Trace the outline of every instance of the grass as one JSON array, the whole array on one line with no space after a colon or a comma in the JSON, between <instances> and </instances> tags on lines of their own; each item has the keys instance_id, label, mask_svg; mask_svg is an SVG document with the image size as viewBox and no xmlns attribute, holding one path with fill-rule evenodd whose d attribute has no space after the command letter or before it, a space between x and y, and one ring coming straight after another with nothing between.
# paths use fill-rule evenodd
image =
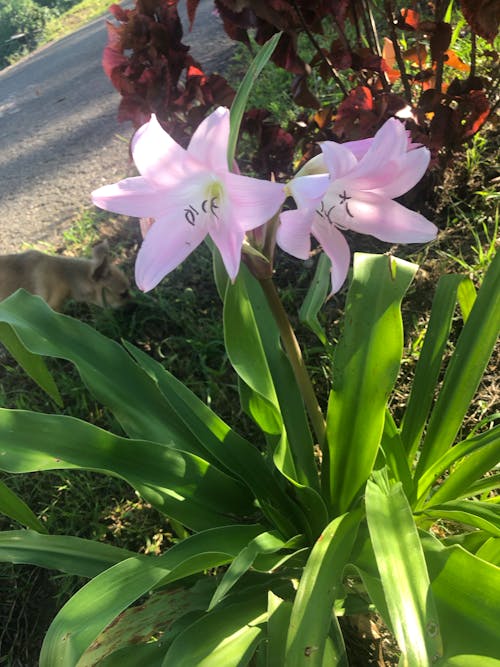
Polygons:
<instances>
[{"instance_id":1,"label":"grass","mask_svg":"<svg viewBox=\"0 0 500 667\"><path fill-rule=\"evenodd\" d=\"M60 39L65 36L72 33L89 22L107 12L111 4L110 0L82 0L63 14L50 20L46 27L42 44Z\"/></svg>"}]
</instances>

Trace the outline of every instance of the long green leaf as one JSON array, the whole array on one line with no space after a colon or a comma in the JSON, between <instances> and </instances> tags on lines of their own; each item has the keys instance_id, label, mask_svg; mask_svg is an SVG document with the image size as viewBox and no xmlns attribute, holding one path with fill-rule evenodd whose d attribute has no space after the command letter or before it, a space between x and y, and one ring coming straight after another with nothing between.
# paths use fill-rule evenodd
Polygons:
<instances>
[{"instance_id":1,"label":"long green leaf","mask_svg":"<svg viewBox=\"0 0 500 667\"><path fill-rule=\"evenodd\" d=\"M431 314L424 340L417 364L410 394L401 427L401 438L404 444L410 463L412 463L420 441L431 407L435 392L444 353L448 340L457 301L457 290L464 277L456 275L446 275L441 277L438 283L433 301Z\"/></svg>"},{"instance_id":2,"label":"long green leaf","mask_svg":"<svg viewBox=\"0 0 500 667\"><path fill-rule=\"evenodd\" d=\"M416 471L417 478L425 473L426 469L431 465L451 447L453 443L481 379L500 331L500 253L496 254L490 265L469 316L461 332L446 372L442 387L431 415Z\"/></svg>"},{"instance_id":3,"label":"long green leaf","mask_svg":"<svg viewBox=\"0 0 500 667\"><path fill-rule=\"evenodd\" d=\"M396 379L402 354L403 334L400 306L401 300L416 270L417 266L391 257L362 254L356 254L354 258L354 277L348 293L344 332L334 354L333 373L333 385L330 397L327 418L328 457L323 467L324 496L328 498L333 514L343 514L358 497L373 468L384 428L387 400Z\"/></svg>"},{"instance_id":4,"label":"long green leaf","mask_svg":"<svg viewBox=\"0 0 500 667\"><path fill-rule=\"evenodd\" d=\"M0 303L0 322L5 322L14 330L20 342L30 353L66 359L75 364L84 382L98 400L114 413L124 430L131 437L172 444L180 449L203 456L198 444L184 424L170 407L153 381L132 359L120 345L102 335L86 324L79 321L52 311L43 300L21 290Z\"/></svg>"},{"instance_id":5,"label":"long green leaf","mask_svg":"<svg viewBox=\"0 0 500 667\"><path fill-rule=\"evenodd\" d=\"M433 664L442 654L442 644L436 607L431 593L429 577L420 541L409 503L405 496L400 483L391 486L383 481L383 474L376 474L376 482L369 480L366 487L365 500L368 526L394 632L404 658L401 664L410 666Z\"/></svg>"},{"instance_id":6,"label":"long green leaf","mask_svg":"<svg viewBox=\"0 0 500 667\"><path fill-rule=\"evenodd\" d=\"M163 666L192 667L242 667L248 664L260 639L263 623L267 619L265 595L259 590L257 594L249 594L243 601L212 610L196 621L175 639L164 658Z\"/></svg>"},{"instance_id":7,"label":"long green leaf","mask_svg":"<svg viewBox=\"0 0 500 667\"><path fill-rule=\"evenodd\" d=\"M340 593L344 568L350 556L361 517L361 510L356 510L335 519L326 527L314 546L303 572L292 611L287 641L286 667L302 667L304 663L304 655L308 656L307 664L311 667L321 667L330 625L338 622L332 615L333 602ZM345 658L345 648L339 644L336 648L338 663Z\"/></svg>"},{"instance_id":8,"label":"long green leaf","mask_svg":"<svg viewBox=\"0 0 500 667\"><path fill-rule=\"evenodd\" d=\"M103 659L98 663L99 667L138 667L138 665L150 667L161 667L167 648L158 642L154 641L147 644L131 645L118 650ZM97 664L94 662L90 664L94 667ZM79 662L78 667L85 657Z\"/></svg>"},{"instance_id":9,"label":"long green leaf","mask_svg":"<svg viewBox=\"0 0 500 667\"><path fill-rule=\"evenodd\" d=\"M102 572L117 563L136 555L132 552L106 544L69 536L45 535L29 530L7 531L0 532L0 561L18 564L29 564L50 569L56 569L68 574L91 578Z\"/></svg>"},{"instance_id":10,"label":"long green leaf","mask_svg":"<svg viewBox=\"0 0 500 667\"><path fill-rule=\"evenodd\" d=\"M281 32L273 35L259 51L256 57L250 65L238 89L236 96L233 101L230 113L230 130L228 146L228 161L229 169L232 170L241 122L247 104L248 98L257 78L272 55L282 34Z\"/></svg>"},{"instance_id":11,"label":"long green leaf","mask_svg":"<svg viewBox=\"0 0 500 667\"><path fill-rule=\"evenodd\" d=\"M500 659L489 657L482 655L472 655L469 654L465 655L459 655L448 659L446 663L447 667L500 667Z\"/></svg>"},{"instance_id":12,"label":"long green leaf","mask_svg":"<svg viewBox=\"0 0 500 667\"><path fill-rule=\"evenodd\" d=\"M414 486L411 472L403 445L399 430L396 425L393 418L387 408L386 415L380 448L386 463L395 481L399 481L403 484L403 489L407 497L412 497L414 490Z\"/></svg>"},{"instance_id":13,"label":"long green leaf","mask_svg":"<svg viewBox=\"0 0 500 667\"><path fill-rule=\"evenodd\" d=\"M434 505L463 497L469 491L472 484L497 464L500 458L500 426L497 426L478 435L471 437L456 445L443 454L434 464L427 469L420 479L418 485L418 500L415 509L419 510L428 505ZM447 476L428 499L428 493L435 481L449 470Z\"/></svg>"},{"instance_id":14,"label":"long green leaf","mask_svg":"<svg viewBox=\"0 0 500 667\"><path fill-rule=\"evenodd\" d=\"M500 616L500 569L469 553L459 546L443 547L437 539L428 534L420 534L431 582L432 590L437 607L444 650L443 663L447 665L451 657L463 655L475 655L498 659L498 620ZM483 662L477 662L478 667L482 667Z\"/></svg>"},{"instance_id":15,"label":"long green leaf","mask_svg":"<svg viewBox=\"0 0 500 667\"><path fill-rule=\"evenodd\" d=\"M255 314L250 301L243 278L239 276L234 284L228 286L224 303L224 333L227 352L231 363L240 377L269 407L269 413L273 417L266 419L272 434L280 434L283 426L278 399L274 385L273 379L265 353L263 343L258 330Z\"/></svg>"},{"instance_id":16,"label":"long green leaf","mask_svg":"<svg viewBox=\"0 0 500 667\"><path fill-rule=\"evenodd\" d=\"M233 366L244 383L242 396L248 406L252 406L253 416L262 428L271 428L270 439L274 439L273 460L278 468L294 487L293 493L301 508L301 514L298 518L300 529L308 533L312 540L318 535L327 518L326 508L321 497L314 489L319 489L318 475L314 457L313 441L309 429L303 403L289 362L281 347L278 329L261 288L252 276L243 267L235 283L228 286L224 304L224 329L227 352Z\"/></svg>"},{"instance_id":17,"label":"long green leaf","mask_svg":"<svg viewBox=\"0 0 500 667\"><path fill-rule=\"evenodd\" d=\"M246 526L232 526L204 531L182 541L167 551L163 556L152 558L136 557L125 560L98 575L75 594L64 606L53 621L45 638L40 657L40 667L51 667L76 665L85 651L105 628L123 611L137 599L161 583L165 585L229 562L254 537L263 531L261 526L250 525Z\"/></svg>"},{"instance_id":18,"label":"long green leaf","mask_svg":"<svg viewBox=\"0 0 500 667\"><path fill-rule=\"evenodd\" d=\"M498 508L488 503L477 501L452 501L441 504L433 504L422 512L424 516L436 519L450 520L481 529L496 537L500 537L500 512Z\"/></svg>"},{"instance_id":19,"label":"long green leaf","mask_svg":"<svg viewBox=\"0 0 500 667\"><path fill-rule=\"evenodd\" d=\"M292 502L275 480L263 457L256 447L240 436L225 423L205 404L186 387L157 362L140 350L125 342L126 347L135 359L153 379L178 416L197 439L204 451L206 459L214 462L236 476L250 488L255 495L263 511L274 524L287 536L291 536L296 528L292 520L295 510Z\"/></svg>"},{"instance_id":20,"label":"long green leaf","mask_svg":"<svg viewBox=\"0 0 500 667\"><path fill-rule=\"evenodd\" d=\"M154 641L149 647L145 644L160 633L170 632L176 621L183 616L196 610L205 611L214 587L213 577L205 577L189 588L174 587L152 593L141 605L127 610L97 637L78 662L78 667L91 667L116 663L120 665L127 664L126 659L135 658L135 662L128 663L134 666L143 665L149 667L154 664L160 665L168 648L163 642ZM133 647L140 643L140 652Z\"/></svg>"},{"instance_id":21,"label":"long green leaf","mask_svg":"<svg viewBox=\"0 0 500 667\"><path fill-rule=\"evenodd\" d=\"M198 530L237 522L236 515L251 516L253 512L252 498L241 484L202 459L191 454L170 449L159 444L146 441L135 441L115 435L71 417L0 409L0 469L15 473L45 470L74 468L96 470L119 476L126 480L157 508L186 525Z\"/></svg>"},{"instance_id":22,"label":"long green leaf","mask_svg":"<svg viewBox=\"0 0 500 667\"><path fill-rule=\"evenodd\" d=\"M314 277L299 312L300 321L306 324L317 336L325 346L327 342L326 334L318 319L318 314L326 299L331 279L331 261L325 253L321 253L318 260Z\"/></svg>"},{"instance_id":23,"label":"long green leaf","mask_svg":"<svg viewBox=\"0 0 500 667\"><path fill-rule=\"evenodd\" d=\"M476 553L476 556L500 568L500 539L490 537L480 546Z\"/></svg>"},{"instance_id":24,"label":"long green leaf","mask_svg":"<svg viewBox=\"0 0 500 667\"><path fill-rule=\"evenodd\" d=\"M245 285L245 290L251 305L257 328L256 335L260 338L272 378L282 419L286 432L286 438L297 472L296 481L319 491L319 483L316 463L314 457L313 443L302 398L291 365L283 350L280 340L280 333L262 288L245 267L241 272Z\"/></svg>"},{"instance_id":25,"label":"long green leaf","mask_svg":"<svg viewBox=\"0 0 500 667\"><path fill-rule=\"evenodd\" d=\"M40 533L47 533L47 529L23 500L7 486L4 482L0 480L0 512L10 517L19 523Z\"/></svg>"},{"instance_id":26,"label":"long green leaf","mask_svg":"<svg viewBox=\"0 0 500 667\"><path fill-rule=\"evenodd\" d=\"M54 380L47 368L44 361L37 355L33 354L27 350L17 335L15 329L6 323L0 321L0 339L5 346L21 366L40 387L60 406L62 406L62 400Z\"/></svg>"},{"instance_id":27,"label":"long green leaf","mask_svg":"<svg viewBox=\"0 0 500 667\"><path fill-rule=\"evenodd\" d=\"M275 553L284 548L286 543L276 533L270 532L265 532L253 539L233 560L231 564L223 576L210 602L209 611L214 607L222 600L241 577L248 571L259 554L266 554Z\"/></svg>"},{"instance_id":28,"label":"long green leaf","mask_svg":"<svg viewBox=\"0 0 500 667\"><path fill-rule=\"evenodd\" d=\"M268 594L268 613L267 632L266 655L266 667L273 667L273 665L285 665L286 647L286 642L292 608L292 602L281 598L270 591Z\"/></svg>"}]
</instances>

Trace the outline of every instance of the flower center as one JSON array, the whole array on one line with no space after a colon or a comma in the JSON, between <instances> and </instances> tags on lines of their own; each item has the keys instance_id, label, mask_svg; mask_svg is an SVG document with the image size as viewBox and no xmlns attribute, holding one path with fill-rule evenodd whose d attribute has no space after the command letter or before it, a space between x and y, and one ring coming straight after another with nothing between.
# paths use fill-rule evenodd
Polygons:
<instances>
[{"instance_id":1,"label":"flower center","mask_svg":"<svg viewBox=\"0 0 500 667\"><path fill-rule=\"evenodd\" d=\"M201 197L194 202L190 202L184 210L184 214L186 222L194 227L197 222L200 215L205 218L208 216L210 220L219 221L219 211L224 192L222 184L218 181L214 180L206 187Z\"/></svg>"},{"instance_id":2,"label":"flower center","mask_svg":"<svg viewBox=\"0 0 500 667\"><path fill-rule=\"evenodd\" d=\"M354 217L349 207L349 202L352 198L345 189L329 189L316 212L324 221L341 229L346 229L350 227L350 223Z\"/></svg>"}]
</instances>

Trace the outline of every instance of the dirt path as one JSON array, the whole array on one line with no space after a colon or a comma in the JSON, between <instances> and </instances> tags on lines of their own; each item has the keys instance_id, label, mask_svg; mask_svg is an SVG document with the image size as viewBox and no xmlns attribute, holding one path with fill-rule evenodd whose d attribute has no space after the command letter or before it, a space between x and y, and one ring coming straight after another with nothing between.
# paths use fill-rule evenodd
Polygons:
<instances>
[{"instance_id":1,"label":"dirt path","mask_svg":"<svg viewBox=\"0 0 500 667\"><path fill-rule=\"evenodd\" d=\"M106 40L105 21L110 15L105 15L60 41L46 46L16 65L0 72L0 247L0 253L17 251L27 244L58 243L61 233L82 210L90 205L90 192L102 184L112 182L125 176L130 168L128 158L128 141L132 133L130 124L119 124L116 118L119 96L102 71L101 56ZM212 14L213 2L203 0L200 4L192 33L186 34L184 42L192 45L192 52L206 67L207 71L221 71L228 59L233 44L226 36L218 19Z\"/></svg>"}]
</instances>

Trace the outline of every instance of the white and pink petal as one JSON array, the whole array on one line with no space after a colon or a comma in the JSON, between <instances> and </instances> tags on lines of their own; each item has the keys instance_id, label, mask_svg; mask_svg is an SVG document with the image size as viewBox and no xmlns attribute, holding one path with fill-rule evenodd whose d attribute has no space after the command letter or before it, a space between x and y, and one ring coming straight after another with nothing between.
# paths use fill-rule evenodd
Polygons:
<instances>
[{"instance_id":1,"label":"white and pink petal","mask_svg":"<svg viewBox=\"0 0 500 667\"><path fill-rule=\"evenodd\" d=\"M394 243L423 243L434 239L437 234L437 227L420 214L407 208L392 200L371 192L351 192L352 197L349 203L349 209L352 217L346 218L344 226L356 232L371 235L383 241Z\"/></svg>"},{"instance_id":2,"label":"white and pink petal","mask_svg":"<svg viewBox=\"0 0 500 667\"><path fill-rule=\"evenodd\" d=\"M211 224L209 233L220 253L225 267L231 281L235 280L239 270L241 258L241 251L246 232L238 225L238 215L236 211L232 211L225 214L224 219L216 224Z\"/></svg>"},{"instance_id":3,"label":"white and pink petal","mask_svg":"<svg viewBox=\"0 0 500 667\"><path fill-rule=\"evenodd\" d=\"M194 133L190 141L187 151L190 156L216 172L228 172L227 153L230 127L229 110L223 107L219 107L203 120Z\"/></svg>"},{"instance_id":4,"label":"white and pink petal","mask_svg":"<svg viewBox=\"0 0 500 667\"><path fill-rule=\"evenodd\" d=\"M134 135L131 146L132 155L136 166L140 174L152 184L158 187L176 187L178 183L190 174L201 170L202 166L197 162L162 128L154 113L149 122L142 126Z\"/></svg>"},{"instance_id":5,"label":"white and pink petal","mask_svg":"<svg viewBox=\"0 0 500 667\"><path fill-rule=\"evenodd\" d=\"M320 144L323 153L326 166L332 180L340 179L350 173L358 165L358 161L352 152L347 148L345 144L339 144L331 141L327 141Z\"/></svg>"},{"instance_id":6,"label":"white and pink petal","mask_svg":"<svg viewBox=\"0 0 500 667\"><path fill-rule=\"evenodd\" d=\"M288 183L287 187L299 208L314 208L322 199L330 183L330 177L328 173L317 174L306 176L297 176Z\"/></svg>"},{"instance_id":7,"label":"white and pink petal","mask_svg":"<svg viewBox=\"0 0 500 667\"><path fill-rule=\"evenodd\" d=\"M186 259L186 257L200 245L207 233L206 225L191 225L182 220L173 212L155 220L154 224L150 227L138 253L135 268L135 277L138 287L145 292L152 289L169 273Z\"/></svg>"},{"instance_id":8,"label":"white and pink petal","mask_svg":"<svg viewBox=\"0 0 500 667\"><path fill-rule=\"evenodd\" d=\"M399 158L397 168L390 179L380 188L373 189L373 191L384 196L392 199L400 196L407 192L419 182L427 170L430 160L430 153L427 148L424 147L409 151Z\"/></svg>"},{"instance_id":9,"label":"white and pink petal","mask_svg":"<svg viewBox=\"0 0 500 667\"><path fill-rule=\"evenodd\" d=\"M315 213L314 209L296 209L282 212L280 215L280 224L277 230L276 241L279 247L289 254L300 259L308 259L311 251L311 236L312 223Z\"/></svg>"},{"instance_id":10,"label":"white and pink petal","mask_svg":"<svg viewBox=\"0 0 500 667\"><path fill-rule=\"evenodd\" d=\"M313 219L312 230L313 234L331 261L331 294L338 292L346 280L349 268L351 254L349 246L345 238L340 231L317 215Z\"/></svg>"},{"instance_id":11,"label":"white and pink petal","mask_svg":"<svg viewBox=\"0 0 500 667\"><path fill-rule=\"evenodd\" d=\"M279 210L286 196L284 185L277 183L239 175L228 172L223 178L225 191L229 206L240 228L246 231L256 228L269 221Z\"/></svg>"}]
</instances>

